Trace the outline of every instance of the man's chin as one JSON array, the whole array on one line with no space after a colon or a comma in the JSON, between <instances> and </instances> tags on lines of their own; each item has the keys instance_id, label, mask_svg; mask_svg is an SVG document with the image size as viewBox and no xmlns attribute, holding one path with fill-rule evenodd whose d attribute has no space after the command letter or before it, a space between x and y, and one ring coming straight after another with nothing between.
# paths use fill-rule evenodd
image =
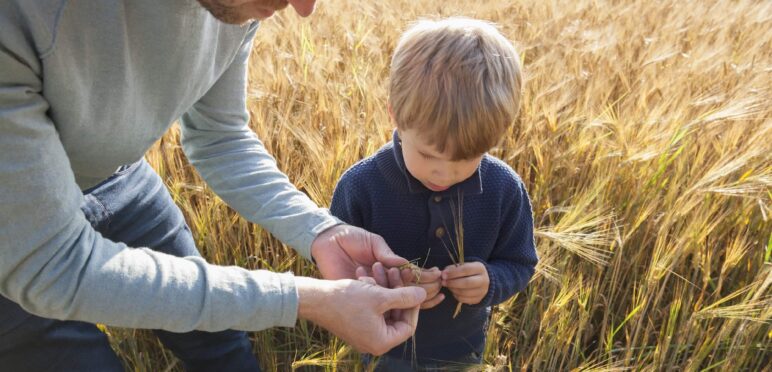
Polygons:
<instances>
[{"instance_id":1,"label":"man's chin","mask_svg":"<svg viewBox=\"0 0 772 372\"><path fill-rule=\"evenodd\" d=\"M197 0L201 6L207 10L211 15L223 23L235 25L244 25L252 21L257 18L261 18L257 15L253 16L244 14L237 9L220 5L211 0Z\"/></svg>"}]
</instances>

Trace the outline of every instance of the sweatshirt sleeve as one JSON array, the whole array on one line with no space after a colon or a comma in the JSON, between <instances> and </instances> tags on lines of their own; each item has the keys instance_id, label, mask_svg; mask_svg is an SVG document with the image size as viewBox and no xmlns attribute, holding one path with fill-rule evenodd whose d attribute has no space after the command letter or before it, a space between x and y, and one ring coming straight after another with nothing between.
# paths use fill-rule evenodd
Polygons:
<instances>
[{"instance_id":1,"label":"sweatshirt sleeve","mask_svg":"<svg viewBox=\"0 0 772 372\"><path fill-rule=\"evenodd\" d=\"M495 305L505 301L518 292L524 290L534 273L538 259L534 244L532 210L530 202L525 186L519 178L513 174L514 179L513 192L513 198L509 203L509 207L503 209L504 213L501 217L502 224L500 232L493 251L487 262L478 258L471 258L470 261L480 261L485 265L489 278L489 288L488 292L481 302L473 306L485 307Z\"/></svg>"},{"instance_id":2,"label":"sweatshirt sleeve","mask_svg":"<svg viewBox=\"0 0 772 372\"><path fill-rule=\"evenodd\" d=\"M252 130L248 127L249 115L246 107L247 67L253 36L257 27L255 23L250 31L241 49L229 68L212 88L182 118L182 147L188 158L215 193L247 219L262 226L307 259L311 259L310 250L311 243L319 233L339 223L327 210L319 207L293 185L285 174L278 169L275 161Z\"/></svg>"},{"instance_id":3,"label":"sweatshirt sleeve","mask_svg":"<svg viewBox=\"0 0 772 372\"><path fill-rule=\"evenodd\" d=\"M258 330L276 326L292 326L297 315L297 293L292 275L210 265L199 258L178 258L144 248L132 249L104 238L91 227L80 209L83 198L57 131L57 125L47 115L49 105L42 93L43 81L40 55L48 46L39 46L31 29L46 29L46 25L30 26L33 15L26 15L11 3L0 3L0 140L0 294L22 306L26 311L47 318L85 321L123 327L163 329L178 332L194 330L216 331L225 329Z\"/></svg>"}]
</instances>

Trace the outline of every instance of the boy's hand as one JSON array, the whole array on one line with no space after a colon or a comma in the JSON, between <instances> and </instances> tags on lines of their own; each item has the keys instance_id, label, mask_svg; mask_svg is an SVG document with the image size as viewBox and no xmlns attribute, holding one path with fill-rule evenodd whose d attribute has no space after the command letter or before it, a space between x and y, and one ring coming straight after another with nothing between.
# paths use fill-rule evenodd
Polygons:
<instances>
[{"instance_id":1,"label":"boy's hand","mask_svg":"<svg viewBox=\"0 0 772 372\"><path fill-rule=\"evenodd\" d=\"M485 266L479 262L469 262L463 264L447 266L442 272L442 285L448 288L459 302L472 305L477 304L486 296L489 288L489 277Z\"/></svg>"},{"instance_id":2,"label":"boy's hand","mask_svg":"<svg viewBox=\"0 0 772 372\"><path fill-rule=\"evenodd\" d=\"M427 294L426 299L420 306L421 309L429 309L435 307L444 300L445 295L440 292L442 286L441 283L441 276L442 272L436 267L429 269L420 269L420 274L416 275L414 271L410 269L402 269L402 279L403 281L423 288Z\"/></svg>"}]
</instances>

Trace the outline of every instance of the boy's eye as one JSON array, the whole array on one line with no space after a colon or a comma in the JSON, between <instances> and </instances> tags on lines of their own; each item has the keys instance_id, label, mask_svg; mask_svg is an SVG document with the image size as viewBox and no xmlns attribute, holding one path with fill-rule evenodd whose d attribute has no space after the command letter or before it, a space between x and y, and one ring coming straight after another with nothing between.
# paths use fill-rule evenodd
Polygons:
<instances>
[{"instance_id":1,"label":"boy's eye","mask_svg":"<svg viewBox=\"0 0 772 372\"><path fill-rule=\"evenodd\" d=\"M432 159L433 157L430 155L426 154L422 152L419 152L419 153L423 159L428 160Z\"/></svg>"}]
</instances>

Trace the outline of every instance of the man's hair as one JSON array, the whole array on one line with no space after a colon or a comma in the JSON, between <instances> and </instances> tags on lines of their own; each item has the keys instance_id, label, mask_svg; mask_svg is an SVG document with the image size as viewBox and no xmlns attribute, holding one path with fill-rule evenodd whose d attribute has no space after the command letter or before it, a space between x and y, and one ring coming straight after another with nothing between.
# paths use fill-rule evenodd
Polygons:
<instances>
[{"instance_id":1,"label":"man's hair","mask_svg":"<svg viewBox=\"0 0 772 372\"><path fill-rule=\"evenodd\" d=\"M423 139L443 154L448 146L454 160L468 159L482 154L494 147L518 115L522 81L519 57L513 45L489 22L457 17L438 20L421 20L411 25L400 38L391 62L389 103L398 129L416 129Z\"/></svg>"}]
</instances>

